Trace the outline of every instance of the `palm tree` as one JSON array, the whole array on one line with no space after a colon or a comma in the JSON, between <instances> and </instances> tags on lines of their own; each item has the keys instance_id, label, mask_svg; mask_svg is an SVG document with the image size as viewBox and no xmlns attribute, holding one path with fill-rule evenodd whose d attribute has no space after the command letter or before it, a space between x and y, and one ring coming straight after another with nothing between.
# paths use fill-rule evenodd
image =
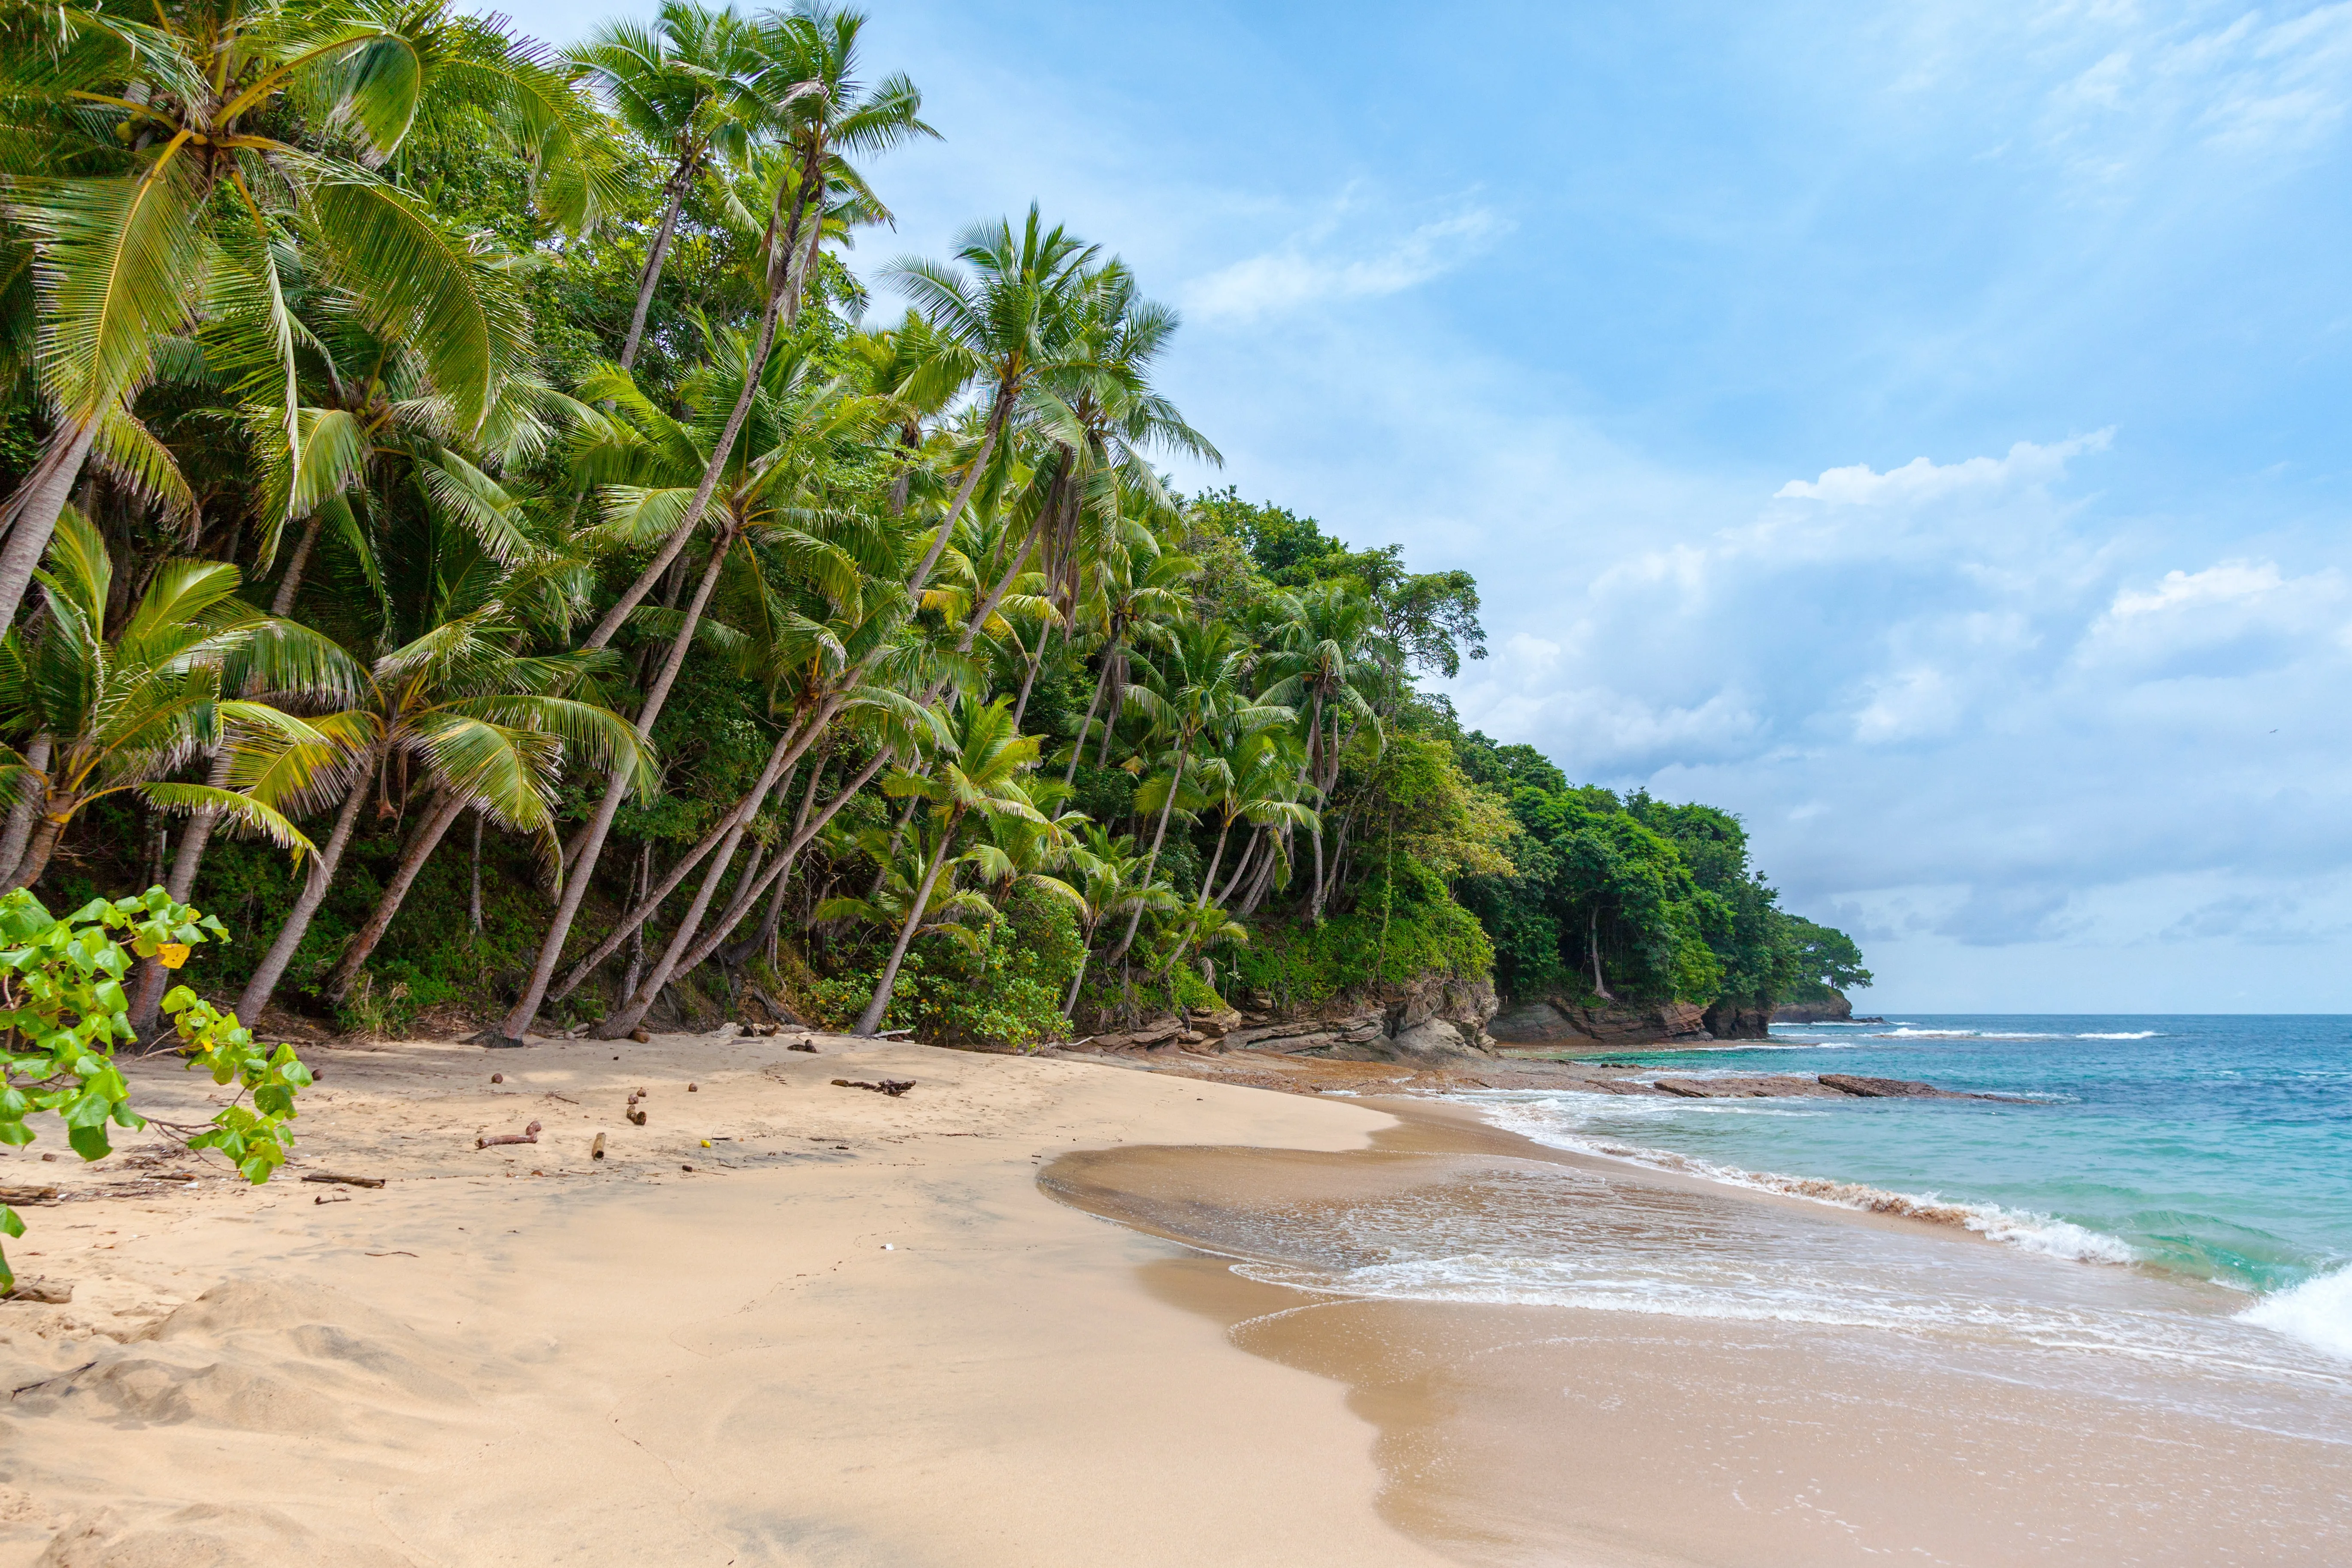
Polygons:
<instances>
[{"instance_id":1,"label":"palm tree","mask_svg":"<svg viewBox=\"0 0 2352 1568\"><path fill-rule=\"evenodd\" d=\"M514 831L541 834L551 843L552 794L564 752L572 749L593 766L617 767L640 790L652 788L651 753L626 722L606 709L567 694L613 662L610 654L574 653L532 656L513 652L519 631L495 602L448 617L374 663L363 706L313 722L329 743L289 750L283 768L289 793L315 807L347 790L319 862L239 1000L240 1016L259 1018L331 887L365 803L373 796L384 815L393 811L387 794L396 772L414 766L436 791L432 809L407 841L394 875L326 986L330 998L341 999L397 913L408 888L450 824L469 807Z\"/></svg>"},{"instance_id":2,"label":"palm tree","mask_svg":"<svg viewBox=\"0 0 2352 1568\"><path fill-rule=\"evenodd\" d=\"M1000 916L996 905L980 892L955 887L958 872L975 862L973 852L948 857L936 878L929 873L942 846L936 841L946 830L943 822L920 827L914 837L892 852L880 830L866 829L853 841L868 854L885 858L882 885L867 897L839 896L824 900L812 914L814 923L850 922L875 925L893 933L912 923L915 936L947 936L976 956L984 951L978 929L992 925ZM919 909L918 893L928 886Z\"/></svg>"},{"instance_id":3,"label":"palm tree","mask_svg":"<svg viewBox=\"0 0 2352 1568\"><path fill-rule=\"evenodd\" d=\"M919 370L906 383L914 396L941 400L977 382L983 388L980 435L936 536L908 581L909 594L919 594L1018 413L1036 395L1042 377L1068 367L1084 346L1077 338L1097 247L1085 244L1059 226L1045 230L1034 203L1017 236L1008 221L972 225L956 237L953 255L971 274L919 257L902 257L886 269L925 315L931 329Z\"/></svg>"},{"instance_id":4,"label":"palm tree","mask_svg":"<svg viewBox=\"0 0 2352 1568\"><path fill-rule=\"evenodd\" d=\"M1144 683L1129 687L1127 701L1150 721L1170 746L1169 779L1142 876L1147 882L1156 863L1186 770L1188 758L1207 733L1231 730L1246 734L1293 719L1293 711L1281 706L1250 702L1243 695L1242 680L1251 650L1236 641L1233 629L1224 622L1193 621L1175 627L1166 653L1156 666L1146 666ZM1123 956L1133 941L1142 911L1136 909L1111 957Z\"/></svg>"},{"instance_id":5,"label":"palm tree","mask_svg":"<svg viewBox=\"0 0 2352 1568\"><path fill-rule=\"evenodd\" d=\"M1250 940L1248 929L1219 904L1202 903L1181 913L1176 918L1174 933L1176 939L1154 980L1163 983L1187 950L1198 950L1205 956L1213 947L1246 945Z\"/></svg>"},{"instance_id":6,"label":"palm tree","mask_svg":"<svg viewBox=\"0 0 2352 1568\"><path fill-rule=\"evenodd\" d=\"M1318 813L1293 798L1297 788L1288 759L1274 733L1261 731L1239 735L1202 768L1202 785L1211 803L1219 812L1220 827L1213 853L1203 873L1196 909L1210 904L1230 831L1236 821L1248 821L1255 830L1219 902L1227 902L1244 872L1260 836L1268 826L1318 828Z\"/></svg>"},{"instance_id":7,"label":"palm tree","mask_svg":"<svg viewBox=\"0 0 2352 1568\"><path fill-rule=\"evenodd\" d=\"M1101 642L1100 664L1094 692L1076 738L1062 782L1070 787L1095 715L1107 697L1111 716L1122 711L1130 674L1129 653L1137 643L1158 644L1168 623L1189 612L1192 601L1181 585L1199 570L1198 561L1181 554L1152 554L1139 576L1134 551L1123 551L1100 562L1093 579L1095 588L1079 608L1079 619ZM1114 723L1106 719L1100 760L1107 763Z\"/></svg>"},{"instance_id":8,"label":"palm tree","mask_svg":"<svg viewBox=\"0 0 2352 1568\"><path fill-rule=\"evenodd\" d=\"M41 765L0 746L0 768L16 794L35 794L38 810L19 863L0 873L7 892L39 879L66 828L83 809L107 796L130 790L166 811L212 810L303 855L313 846L263 793L163 780L200 752L226 747L242 758L278 744L323 744L320 731L269 704L221 695L253 685L278 692L332 690L348 684L349 662L309 630L270 618L235 598L240 573L226 563L171 559L161 564L137 605L110 642L104 632L114 569L102 538L77 509L62 511L52 534L48 570L38 575L48 615L37 632L20 627L0 641L0 730L50 737L51 749Z\"/></svg>"},{"instance_id":9,"label":"palm tree","mask_svg":"<svg viewBox=\"0 0 2352 1568\"><path fill-rule=\"evenodd\" d=\"M1345 742L1335 731L1343 715L1355 726L1370 721L1378 737L1381 726L1362 689L1381 674L1377 609L1370 596L1350 581L1326 581L1281 598L1269 612L1276 627L1273 648L1259 666L1267 682L1260 700L1300 709L1305 722L1306 752L1299 778L1315 789L1318 803L1327 802L1337 781ZM1319 822L1311 829L1315 855L1315 882L1309 905L1309 919L1319 922L1328 891Z\"/></svg>"},{"instance_id":10,"label":"palm tree","mask_svg":"<svg viewBox=\"0 0 2352 1568\"><path fill-rule=\"evenodd\" d=\"M925 800L938 846L855 1033L870 1037L878 1031L906 953L967 813L1045 821L1019 782L1019 776L1037 759L1037 741L1013 729L1006 700L968 708L951 754L940 758L927 777L900 771L886 782L886 792Z\"/></svg>"},{"instance_id":11,"label":"palm tree","mask_svg":"<svg viewBox=\"0 0 2352 1568\"><path fill-rule=\"evenodd\" d=\"M1123 834L1114 841L1101 826L1087 822L1084 831L1084 846L1072 855L1072 864L1078 872L1080 959L1063 1009L1064 1015L1073 1018L1096 936L1106 921L1124 914L1139 916L1143 911L1172 912L1181 906L1175 894L1164 884L1149 883L1145 878L1131 837Z\"/></svg>"},{"instance_id":12,"label":"palm tree","mask_svg":"<svg viewBox=\"0 0 2352 1568\"><path fill-rule=\"evenodd\" d=\"M635 136L670 158L670 172L662 187L663 210L643 267L635 308L618 362L625 371L635 363L651 302L661 277L686 196L704 175L721 163L743 163L756 142L772 134L778 63L765 47L772 33L749 22L730 6L714 11L692 0L665 0L655 21L609 20L567 58L592 78L611 112Z\"/></svg>"},{"instance_id":13,"label":"palm tree","mask_svg":"<svg viewBox=\"0 0 2352 1568\"><path fill-rule=\"evenodd\" d=\"M937 134L919 119L920 94L905 76L891 76L869 89L856 79L856 47L865 16L806 2L789 14L771 17L768 50L778 61L781 148L761 251L764 306L734 406L716 440L696 491L652 561L591 632L583 646L603 647L646 597L700 524L748 416L780 326L796 319L836 192L858 200L864 216L887 216L846 156L878 153L913 136ZM616 770L589 825L566 893L551 920L529 981L501 1027L502 1037L519 1041L538 1014L614 817L630 786ZM725 540L712 552L679 625L663 669L641 703L636 721L639 736L648 737L680 669L725 559Z\"/></svg>"},{"instance_id":14,"label":"palm tree","mask_svg":"<svg viewBox=\"0 0 2352 1568\"><path fill-rule=\"evenodd\" d=\"M293 396L298 335L287 308L282 245L299 235L310 266L379 329L427 364L461 431L477 429L496 400L501 371L524 357L525 319L516 297L472 241L454 234L415 196L373 172L438 97L488 104L540 155L560 162L583 157L593 125L568 82L492 26L431 3L400 14L353 5L227 0L221 6L159 10L152 25L97 6L57 5L18 32L0 79L21 137L47 141L39 175L6 178L5 209L34 243L40 386L56 423L38 463L5 509L10 535L0 553L0 628L11 623L77 476L94 449L118 468L152 476L169 462L129 407L169 346L198 320L247 319L268 344L289 448L300 446Z\"/></svg>"}]
</instances>

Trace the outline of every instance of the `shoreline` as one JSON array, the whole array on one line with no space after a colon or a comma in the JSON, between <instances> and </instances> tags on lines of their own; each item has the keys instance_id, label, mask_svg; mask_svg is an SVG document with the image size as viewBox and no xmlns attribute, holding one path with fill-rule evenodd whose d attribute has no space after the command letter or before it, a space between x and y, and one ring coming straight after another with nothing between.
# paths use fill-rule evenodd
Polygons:
<instances>
[{"instance_id":1,"label":"shoreline","mask_svg":"<svg viewBox=\"0 0 2352 1568\"><path fill-rule=\"evenodd\" d=\"M167 1179L194 1160L126 1150L100 1167L0 1155L0 1180L56 1182L66 1200L28 1210L19 1271L72 1283L71 1303L0 1302L12 1465L0 1490L0 1568L150 1564L866 1563L1814 1564L1931 1542L1948 1562L2219 1562L2259 1541L2271 1563L2331 1562L2352 1551L2344 1508L2323 1489L2346 1447L2290 1435L2311 1401L2287 1388L2261 1422L2198 1412L2209 1386L2135 1364L2120 1392L2052 1382L2063 1354L1980 1331L1958 1360L1865 1322L1710 1319L1526 1301L1380 1299L1332 1277L1409 1239L1465 1224L1492 1239L1566 1223L1565 1259L1631 1243L1664 1258L1803 1257L1857 1283L1887 1259L1960 1287L2010 1280L2022 1259L1963 1231L1533 1144L1456 1102L1381 1097L1428 1076L1395 1064L1212 1062L1226 1083L1125 1061L966 1052L788 1032L773 1038L657 1036L650 1045L543 1041L516 1052L433 1043L319 1050L294 1164L269 1187ZM193 1111L212 1086L153 1058L129 1066L149 1104ZM2094 1272L2038 1260L2053 1312L2108 1301ZM835 1080L914 1079L903 1099L833 1086ZM382 1189L300 1182L325 1173L387 1177ZM538 1145L473 1147L539 1119ZM2020 1469L2070 1487L2004 1490ZM648 1125L624 1119L638 1088Z\"/></svg>"},{"instance_id":2,"label":"shoreline","mask_svg":"<svg viewBox=\"0 0 2352 1568\"><path fill-rule=\"evenodd\" d=\"M2333 1563L2352 1545L2352 1517L2335 1481L2352 1432L2340 1411L2344 1384L2287 1390L2231 1385L2209 1366L2176 1367L1985 1325L1825 1320L1610 1298L1540 1300L1506 1268L1489 1266L1458 1294L1394 1261L1450 1219L1485 1212L1488 1240L1580 1206L1607 1211L1571 1240L1595 1248L1629 1216L1694 1250L1842 1231L1844 1278L1864 1294L1879 1248L1926 1254L1957 1291L1989 1281L2036 1291L2050 1322L2101 1305L2217 1314L2224 1293L2032 1258L1916 1218L1847 1209L1536 1145L1472 1118L1466 1107L1370 1101L1401 1118L1362 1150L1324 1155L1237 1149L1123 1149L1063 1156L1046 1176L1063 1200L1205 1249L1199 1262L1147 1269L1154 1293L1207 1315L1253 1354L1347 1383L1352 1407L1380 1424L1383 1518L1459 1562L1807 1565L1919 1553L1950 1563ZM1549 1190L1515 1207L1531 1175ZM1271 1306L1268 1287L1297 1292Z\"/></svg>"}]
</instances>

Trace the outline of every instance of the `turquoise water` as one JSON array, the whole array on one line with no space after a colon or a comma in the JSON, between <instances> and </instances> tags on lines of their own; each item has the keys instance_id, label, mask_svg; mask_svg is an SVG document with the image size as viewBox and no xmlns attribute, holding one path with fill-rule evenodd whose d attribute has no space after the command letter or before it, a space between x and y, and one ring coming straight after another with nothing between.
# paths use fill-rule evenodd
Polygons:
<instances>
[{"instance_id":1,"label":"turquoise water","mask_svg":"<svg viewBox=\"0 0 2352 1568\"><path fill-rule=\"evenodd\" d=\"M2261 1299L2250 1317L2339 1354L2352 1354L2352 1019L2339 1016L1983 1016L1889 1013L1887 1024L1776 1026L1769 1042L1619 1054L1663 1075L1838 1071L1930 1081L1942 1087L2017 1096L2011 1101L1685 1101L1580 1094L1475 1095L1492 1118L1546 1142L1623 1155L1666 1155L1735 1180L1755 1176L1820 1178L1972 1208L1971 1228L2027 1249L2086 1261L2139 1265L2219 1282Z\"/></svg>"}]
</instances>

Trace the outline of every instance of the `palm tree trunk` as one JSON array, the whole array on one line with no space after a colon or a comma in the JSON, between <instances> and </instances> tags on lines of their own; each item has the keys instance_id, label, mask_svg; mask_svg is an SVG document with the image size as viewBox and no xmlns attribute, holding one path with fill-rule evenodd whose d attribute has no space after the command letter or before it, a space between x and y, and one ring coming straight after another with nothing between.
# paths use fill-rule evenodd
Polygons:
<instances>
[{"instance_id":1,"label":"palm tree trunk","mask_svg":"<svg viewBox=\"0 0 2352 1568\"><path fill-rule=\"evenodd\" d=\"M624 973L620 994L625 997L634 994L643 972L644 959L644 925L641 921L630 930L631 956ZM641 845L638 862L631 884L632 897L640 897L651 878L651 844L649 841Z\"/></svg>"},{"instance_id":2,"label":"palm tree trunk","mask_svg":"<svg viewBox=\"0 0 2352 1568\"><path fill-rule=\"evenodd\" d=\"M959 653L969 652L985 622L1009 591L1013 581L1024 570L1045 522L1045 509L1041 507L1039 516L1033 523L1010 567L968 622L959 642Z\"/></svg>"},{"instance_id":3,"label":"palm tree trunk","mask_svg":"<svg viewBox=\"0 0 2352 1568\"><path fill-rule=\"evenodd\" d=\"M924 877L871 998L853 1033L860 1037L872 1037L879 1031L905 954L922 921L930 896L952 845L960 813L951 810L943 827L940 846Z\"/></svg>"},{"instance_id":4,"label":"palm tree trunk","mask_svg":"<svg viewBox=\"0 0 2352 1568\"><path fill-rule=\"evenodd\" d=\"M1111 661L1116 654L1116 644L1108 651L1067 767L1064 782L1066 789L1073 786L1076 768L1086 744L1087 732L1108 681Z\"/></svg>"},{"instance_id":5,"label":"palm tree trunk","mask_svg":"<svg viewBox=\"0 0 2352 1568\"><path fill-rule=\"evenodd\" d=\"M464 797L453 794L414 834L392 881L388 883L376 906L351 943L323 993L331 1003L339 1003L348 995L367 958L371 956L396 915L409 888L449 828L469 804Z\"/></svg>"},{"instance_id":6,"label":"palm tree trunk","mask_svg":"<svg viewBox=\"0 0 2352 1568\"><path fill-rule=\"evenodd\" d=\"M1205 907L1208 903L1233 821L1232 817L1228 816L1223 819L1212 859L1202 875L1199 898L1196 903L1196 909Z\"/></svg>"},{"instance_id":7,"label":"palm tree trunk","mask_svg":"<svg viewBox=\"0 0 2352 1568\"><path fill-rule=\"evenodd\" d=\"M1233 895L1250 869L1255 851L1265 832L1263 826L1254 829L1253 833L1245 842L1244 849L1225 885L1217 897L1217 903L1230 908Z\"/></svg>"},{"instance_id":8,"label":"palm tree trunk","mask_svg":"<svg viewBox=\"0 0 2352 1568\"><path fill-rule=\"evenodd\" d=\"M470 929L477 939L480 937L483 926L483 913L481 887L482 813L478 808L475 812L471 847L468 918Z\"/></svg>"},{"instance_id":9,"label":"palm tree trunk","mask_svg":"<svg viewBox=\"0 0 2352 1568\"><path fill-rule=\"evenodd\" d=\"M634 1030L676 971L680 958L699 934L701 923L749 824L765 802L776 781L764 775L750 798L750 810L734 813L735 823L711 858L709 870L652 971L634 992L625 995L622 1007L597 1025L591 1034L597 1039L615 1039ZM746 886L755 878L760 864L756 856L740 881Z\"/></svg>"},{"instance_id":10,"label":"palm tree trunk","mask_svg":"<svg viewBox=\"0 0 2352 1568\"><path fill-rule=\"evenodd\" d=\"M5 516L7 530L5 546L0 546L0 634L13 622L94 440L97 423L94 416L55 432L48 447L0 516Z\"/></svg>"},{"instance_id":11,"label":"palm tree trunk","mask_svg":"<svg viewBox=\"0 0 2352 1568\"><path fill-rule=\"evenodd\" d=\"M981 444L930 547L908 581L908 594L919 601L921 588L929 580L978 483L999 438L1005 415L1009 413L1001 395L991 415Z\"/></svg>"},{"instance_id":12,"label":"palm tree trunk","mask_svg":"<svg viewBox=\"0 0 2352 1568\"><path fill-rule=\"evenodd\" d=\"M9 810L5 829L0 831L0 878L13 873L24 857L35 819L41 810L41 792L37 789L16 803ZM54 738L47 731L35 736L24 751L25 761L35 771L45 775L52 756Z\"/></svg>"},{"instance_id":13,"label":"palm tree trunk","mask_svg":"<svg viewBox=\"0 0 2352 1568\"><path fill-rule=\"evenodd\" d=\"M1165 835L1176 796L1181 789L1181 775L1190 737L1181 737L1175 757L1171 787L1157 825L1150 852L1139 882L1139 889L1148 889ZM1131 912L1129 921L1119 943L1109 957L1114 962L1126 956L1139 925L1142 905L1139 901Z\"/></svg>"},{"instance_id":14,"label":"palm tree trunk","mask_svg":"<svg viewBox=\"0 0 2352 1568\"><path fill-rule=\"evenodd\" d=\"M43 874L62 833L67 820L55 817L44 810L34 825L24 858L9 879L6 887L0 892L8 892L32 885Z\"/></svg>"},{"instance_id":15,"label":"palm tree trunk","mask_svg":"<svg viewBox=\"0 0 2352 1568\"><path fill-rule=\"evenodd\" d=\"M879 753L856 778L847 782L814 822L796 830L785 852L749 887L740 887L726 913L691 952L681 961L672 977L689 973L709 958L748 913L751 905L772 883L781 890L798 854L833 818L883 767L889 754L887 750Z\"/></svg>"},{"instance_id":16,"label":"palm tree trunk","mask_svg":"<svg viewBox=\"0 0 2352 1568\"><path fill-rule=\"evenodd\" d=\"M626 766L614 767L575 865L567 882L523 994L499 1027L502 1038L520 1042L536 1017L593 873L611 824L630 785ZM718 539L662 670L642 706L635 727L641 739L648 737L677 674L733 540L731 528ZM719 467L731 445L757 382L756 375L748 380L711 468L706 471L700 500L706 502ZM772 303L761 346L762 358L773 332Z\"/></svg>"},{"instance_id":17,"label":"palm tree trunk","mask_svg":"<svg viewBox=\"0 0 2352 1568\"><path fill-rule=\"evenodd\" d=\"M298 597L308 560L321 528L323 508L314 508L306 523L274 594L270 614L282 618L290 614Z\"/></svg>"},{"instance_id":18,"label":"palm tree trunk","mask_svg":"<svg viewBox=\"0 0 2352 1568\"><path fill-rule=\"evenodd\" d=\"M1065 1017L1070 1019L1075 1028L1074 1009L1081 989L1085 974L1091 956L1091 941L1093 933L1090 929L1087 934L1087 941L1082 944L1080 959L1062 1010Z\"/></svg>"},{"instance_id":19,"label":"palm tree trunk","mask_svg":"<svg viewBox=\"0 0 2352 1568\"><path fill-rule=\"evenodd\" d=\"M688 183L688 161L682 159L668 182L668 199L643 273L633 317L618 362L621 370L629 371L635 361L651 301L658 283L679 214Z\"/></svg>"},{"instance_id":20,"label":"palm tree trunk","mask_svg":"<svg viewBox=\"0 0 2352 1568\"><path fill-rule=\"evenodd\" d=\"M242 994L237 1008L238 1016L251 1028L267 1006L320 906L323 904L362 808L373 789L380 756L364 768L352 785L326 844L322 847L303 889Z\"/></svg>"},{"instance_id":21,"label":"palm tree trunk","mask_svg":"<svg viewBox=\"0 0 2352 1568\"><path fill-rule=\"evenodd\" d=\"M1011 718L1012 728L1017 733L1035 681L1045 651L1045 645L1051 633L1050 626L1041 631L1037 648L1030 656L1026 664L1026 670Z\"/></svg>"}]
</instances>

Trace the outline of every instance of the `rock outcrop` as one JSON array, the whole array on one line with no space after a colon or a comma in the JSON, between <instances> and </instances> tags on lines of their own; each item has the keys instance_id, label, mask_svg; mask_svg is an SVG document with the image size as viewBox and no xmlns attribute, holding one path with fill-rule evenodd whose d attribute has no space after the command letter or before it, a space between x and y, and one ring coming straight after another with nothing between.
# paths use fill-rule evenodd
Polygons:
<instances>
[{"instance_id":1,"label":"rock outcrop","mask_svg":"<svg viewBox=\"0 0 2352 1568\"><path fill-rule=\"evenodd\" d=\"M1652 1007L1588 1006L1563 996L1523 1001L1495 1017L1488 1030L1502 1043L1526 1046L1591 1041L1610 1045L1704 1040L1714 1038L1706 1027L1705 1010L1689 1003L1667 1003Z\"/></svg>"},{"instance_id":2,"label":"rock outcrop","mask_svg":"<svg viewBox=\"0 0 2352 1568\"><path fill-rule=\"evenodd\" d=\"M1771 1013L1774 1019L1786 1023L1854 1022L1851 1001L1841 992L1832 989L1828 1000L1785 1003L1777 1005Z\"/></svg>"},{"instance_id":3,"label":"rock outcrop","mask_svg":"<svg viewBox=\"0 0 2352 1568\"><path fill-rule=\"evenodd\" d=\"M1704 1015L1705 1029L1712 1038L1719 1040L1768 1040L1769 1027L1776 1011L1769 1003L1759 1006L1728 998L1719 998L1706 1009Z\"/></svg>"},{"instance_id":4,"label":"rock outcrop","mask_svg":"<svg viewBox=\"0 0 2352 1568\"><path fill-rule=\"evenodd\" d=\"M1352 1061L1434 1061L1489 1057L1492 1043L1486 1026L1496 1014L1497 1003L1490 982L1431 977L1412 985L1336 998L1308 1015L1277 1018L1269 1013L1244 1014L1244 1023L1223 1035L1223 1047Z\"/></svg>"}]
</instances>

